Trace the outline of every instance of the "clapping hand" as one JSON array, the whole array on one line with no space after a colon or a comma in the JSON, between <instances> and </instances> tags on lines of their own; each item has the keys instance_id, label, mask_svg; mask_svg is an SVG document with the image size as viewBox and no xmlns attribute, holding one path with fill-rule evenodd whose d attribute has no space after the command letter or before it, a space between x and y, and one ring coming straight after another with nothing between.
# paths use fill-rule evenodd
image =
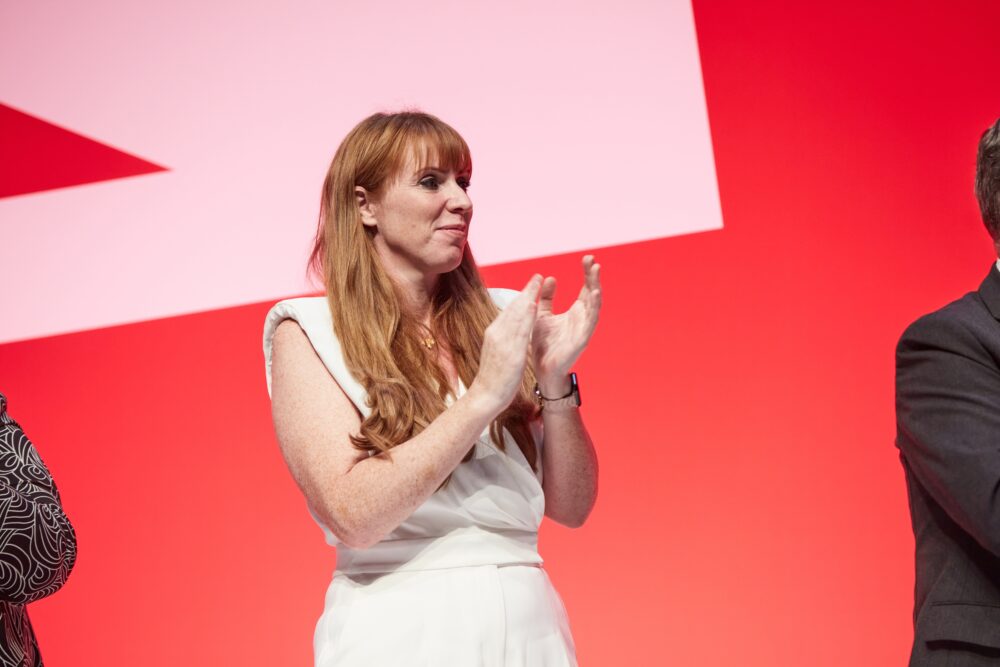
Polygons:
<instances>
[{"instance_id":1,"label":"clapping hand","mask_svg":"<svg viewBox=\"0 0 1000 667\"><path fill-rule=\"evenodd\" d=\"M535 274L518 296L502 310L498 316L485 330L479 370L470 390L485 396L494 413L498 413L508 406L520 388L528 358L529 344L538 310L538 298L543 281L542 276Z\"/></svg>"},{"instance_id":2,"label":"clapping hand","mask_svg":"<svg viewBox=\"0 0 1000 667\"><path fill-rule=\"evenodd\" d=\"M557 392L561 395L568 389L567 375L589 341L596 327L601 304L600 265L595 263L592 255L583 256L584 284L577 298L568 310L559 314L553 313L552 304L556 289L556 278L546 277L541 286L537 311L531 336L531 349L535 372L543 394L550 396Z\"/></svg>"}]
</instances>

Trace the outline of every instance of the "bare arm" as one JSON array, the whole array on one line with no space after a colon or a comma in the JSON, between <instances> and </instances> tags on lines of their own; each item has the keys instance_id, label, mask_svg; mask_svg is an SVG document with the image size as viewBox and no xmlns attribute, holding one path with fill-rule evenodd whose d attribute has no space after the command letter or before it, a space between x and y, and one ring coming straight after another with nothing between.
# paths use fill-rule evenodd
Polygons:
<instances>
[{"instance_id":1,"label":"bare arm","mask_svg":"<svg viewBox=\"0 0 1000 667\"><path fill-rule=\"evenodd\" d=\"M542 448L543 482L546 516L566 526L575 528L581 526L589 515L596 501L598 482L598 462L593 443L582 420L579 408L571 406L547 407L542 411L544 429L544 444ZM551 386L539 385L544 396L562 396L569 392L570 384L567 379L561 386L555 383Z\"/></svg>"},{"instance_id":2,"label":"bare arm","mask_svg":"<svg viewBox=\"0 0 1000 667\"><path fill-rule=\"evenodd\" d=\"M596 500L598 484L598 467L595 449L576 406L548 406L543 409L544 439L542 454L545 514L554 520L570 527L580 527L589 515ZM540 291L539 310L532 337L532 351L540 390L544 396L557 397L566 395L570 388L568 372L585 348L595 330L602 301L599 266L590 255L583 257L584 284L576 300L566 312L557 315L551 310L557 281L550 277L545 280Z\"/></svg>"},{"instance_id":3,"label":"bare arm","mask_svg":"<svg viewBox=\"0 0 1000 667\"><path fill-rule=\"evenodd\" d=\"M354 548L364 548L376 543L398 526L432 494L459 463L488 424L511 402L525 368L528 340L534 320L540 277L534 277L519 297L506 308L486 332L478 376L467 392L432 422L423 432L392 449L391 458L359 452L350 442L349 435L359 431L362 419L353 405L328 372L297 323L287 320L278 326L273 341L272 372L272 411L277 437L288 466L315 513L341 541Z\"/></svg>"}]
</instances>

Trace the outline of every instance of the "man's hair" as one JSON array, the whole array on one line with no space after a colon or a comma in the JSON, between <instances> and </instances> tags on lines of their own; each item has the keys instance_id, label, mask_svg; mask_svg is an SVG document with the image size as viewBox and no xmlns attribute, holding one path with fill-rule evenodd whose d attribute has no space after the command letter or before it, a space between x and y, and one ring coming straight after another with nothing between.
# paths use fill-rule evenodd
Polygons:
<instances>
[{"instance_id":1,"label":"man's hair","mask_svg":"<svg viewBox=\"0 0 1000 667\"><path fill-rule=\"evenodd\" d=\"M995 242L1000 244L1000 118L984 132L978 145L975 191L984 224Z\"/></svg>"}]
</instances>

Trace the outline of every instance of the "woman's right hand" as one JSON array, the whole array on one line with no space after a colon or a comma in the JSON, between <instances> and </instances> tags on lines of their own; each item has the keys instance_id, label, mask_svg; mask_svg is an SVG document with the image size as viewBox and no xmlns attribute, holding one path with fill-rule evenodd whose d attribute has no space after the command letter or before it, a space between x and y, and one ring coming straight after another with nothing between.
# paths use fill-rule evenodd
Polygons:
<instances>
[{"instance_id":1,"label":"woman's right hand","mask_svg":"<svg viewBox=\"0 0 1000 667\"><path fill-rule=\"evenodd\" d=\"M469 390L482 397L496 416L509 406L520 388L528 356L529 343L537 311L537 303L543 277L535 274L518 296L502 310L498 316L485 330L478 373Z\"/></svg>"}]
</instances>

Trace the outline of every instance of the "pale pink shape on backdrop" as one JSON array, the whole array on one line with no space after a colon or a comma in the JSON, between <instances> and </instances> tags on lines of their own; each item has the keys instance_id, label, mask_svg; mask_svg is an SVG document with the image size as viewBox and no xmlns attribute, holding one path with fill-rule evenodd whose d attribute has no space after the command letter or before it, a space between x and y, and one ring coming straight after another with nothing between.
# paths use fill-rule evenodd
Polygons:
<instances>
[{"instance_id":1,"label":"pale pink shape on backdrop","mask_svg":"<svg viewBox=\"0 0 1000 667\"><path fill-rule=\"evenodd\" d=\"M373 111L414 105L440 116L464 134L474 154L472 248L483 265L721 228L722 222L690 0L602 2L425 3L201 3L43 2L7 3L0 12L0 61L17 65L0 69L2 101L118 148L170 166L169 172L0 200L0 284L19 287L0 291L3 312L19 314L0 320L0 343L277 298L317 289L306 281L304 267L315 224L320 183L338 142L356 122Z\"/></svg>"}]
</instances>

